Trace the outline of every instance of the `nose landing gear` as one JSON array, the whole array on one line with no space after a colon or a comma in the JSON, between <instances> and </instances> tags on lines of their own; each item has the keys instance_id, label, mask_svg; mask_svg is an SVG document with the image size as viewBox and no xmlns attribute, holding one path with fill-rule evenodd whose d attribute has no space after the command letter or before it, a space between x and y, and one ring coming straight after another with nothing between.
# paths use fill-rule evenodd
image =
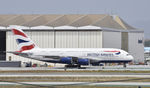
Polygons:
<instances>
[{"instance_id":1,"label":"nose landing gear","mask_svg":"<svg viewBox=\"0 0 150 88\"><path fill-rule=\"evenodd\" d=\"M126 68L127 67L125 62L124 64L123 62L123 67Z\"/></svg>"}]
</instances>

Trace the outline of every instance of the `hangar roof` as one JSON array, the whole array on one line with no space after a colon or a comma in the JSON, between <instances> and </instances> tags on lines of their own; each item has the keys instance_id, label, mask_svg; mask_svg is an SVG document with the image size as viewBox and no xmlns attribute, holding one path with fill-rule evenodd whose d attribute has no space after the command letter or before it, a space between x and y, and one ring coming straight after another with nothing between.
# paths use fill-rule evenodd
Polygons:
<instances>
[{"instance_id":1,"label":"hangar roof","mask_svg":"<svg viewBox=\"0 0 150 88\"><path fill-rule=\"evenodd\" d=\"M31 15L0 15L0 29L2 29L4 27L8 27L10 25L18 25L28 27L31 29L52 29L52 28L56 29L60 28L61 29L68 29L73 28L78 29L84 29L84 27L93 29L96 28L105 28L121 30L135 30L135 28L131 26L121 19L120 17L112 15L104 14L82 14L73 14L65 15L53 14L45 15L37 14L33 14Z\"/></svg>"}]
</instances>

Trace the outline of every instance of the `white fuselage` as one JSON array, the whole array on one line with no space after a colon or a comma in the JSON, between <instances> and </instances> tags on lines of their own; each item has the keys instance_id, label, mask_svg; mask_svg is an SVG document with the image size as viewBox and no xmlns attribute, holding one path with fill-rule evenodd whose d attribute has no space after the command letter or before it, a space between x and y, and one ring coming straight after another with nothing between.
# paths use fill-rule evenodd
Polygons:
<instances>
[{"instance_id":1,"label":"white fuselage","mask_svg":"<svg viewBox=\"0 0 150 88\"><path fill-rule=\"evenodd\" d=\"M133 57L126 52L126 51L118 49L106 48L50 48L46 49L38 48L38 46L22 31L20 27L16 26L12 26L12 31L13 33L16 38L16 43L17 41L19 51L13 52L11 52L11 53L25 57L26 57L42 61L48 62L59 63L70 64L85 65L104 62L125 62L125 63L129 62L133 60Z\"/></svg>"},{"instance_id":2,"label":"white fuselage","mask_svg":"<svg viewBox=\"0 0 150 88\"><path fill-rule=\"evenodd\" d=\"M133 60L133 57L128 53L125 51L118 49L101 48L50 48L46 49L36 48L31 50L25 51L22 53L26 53L30 54L26 57L30 58L43 61L46 60L44 61L53 60L60 60L58 59L50 58L53 57L75 57L83 59L87 59L97 61L119 61L117 62L121 61L124 62L122 61L128 62Z\"/></svg>"}]
</instances>

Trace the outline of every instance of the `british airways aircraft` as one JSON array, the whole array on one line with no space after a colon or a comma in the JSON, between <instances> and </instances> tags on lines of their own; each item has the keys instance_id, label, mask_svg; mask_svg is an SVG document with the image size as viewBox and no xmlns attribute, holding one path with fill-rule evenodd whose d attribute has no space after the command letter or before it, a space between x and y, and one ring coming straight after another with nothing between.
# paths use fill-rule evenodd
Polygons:
<instances>
[{"instance_id":1,"label":"british airways aircraft","mask_svg":"<svg viewBox=\"0 0 150 88\"><path fill-rule=\"evenodd\" d=\"M88 65L92 64L93 65L101 63L125 63L125 64L132 61L133 59L132 55L131 55L127 52L123 50L119 49L107 48L39 48L24 32L18 27L14 27L13 26L12 31L16 39L19 49L19 51L9 52L10 53L24 57L25 57L41 61L55 63L59 63L66 64L70 66L76 66L80 67L82 65Z\"/></svg>"}]
</instances>

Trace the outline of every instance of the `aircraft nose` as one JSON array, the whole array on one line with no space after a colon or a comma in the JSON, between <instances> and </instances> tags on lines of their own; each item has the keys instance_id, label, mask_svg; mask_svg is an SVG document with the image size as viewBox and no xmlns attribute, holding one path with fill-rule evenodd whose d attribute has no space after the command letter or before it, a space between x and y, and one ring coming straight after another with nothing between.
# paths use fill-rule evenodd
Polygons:
<instances>
[{"instance_id":1,"label":"aircraft nose","mask_svg":"<svg viewBox=\"0 0 150 88\"><path fill-rule=\"evenodd\" d=\"M134 58L131 54L129 57L130 60L133 60Z\"/></svg>"}]
</instances>

